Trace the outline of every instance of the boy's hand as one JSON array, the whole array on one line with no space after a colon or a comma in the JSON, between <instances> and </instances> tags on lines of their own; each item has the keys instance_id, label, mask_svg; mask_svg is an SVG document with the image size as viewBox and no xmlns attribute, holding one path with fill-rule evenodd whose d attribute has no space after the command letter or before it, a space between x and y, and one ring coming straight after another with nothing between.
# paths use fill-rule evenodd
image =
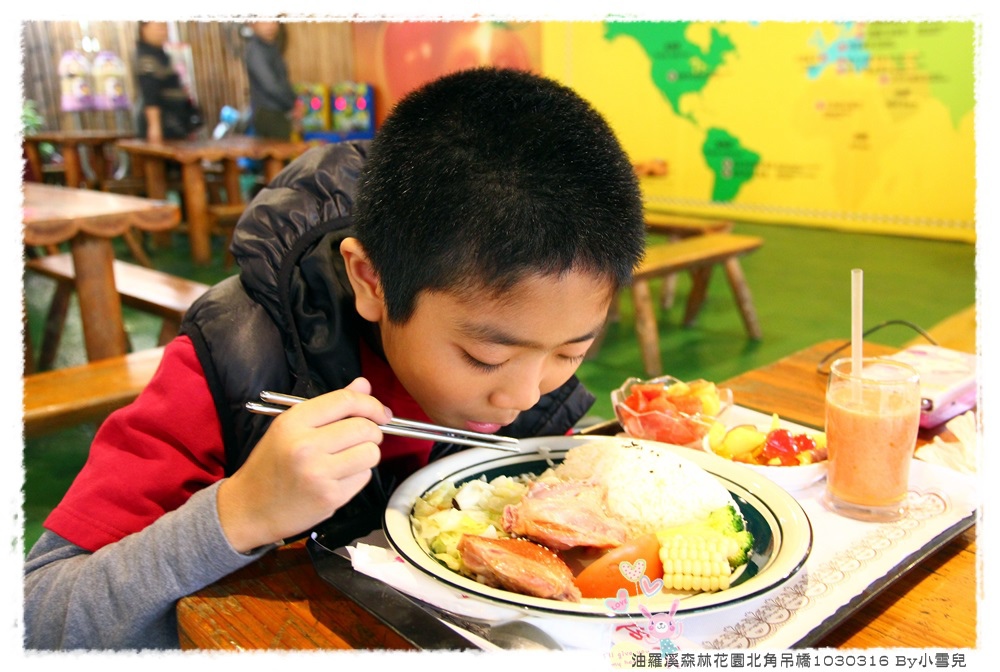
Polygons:
<instances>
[{"instance_id":1,"label":"boy's hand","mask_svg":"<svg viewBox=\"0 0 1000 672\"><path fill-rule=\"evenodd\" d=\"M382 433L378 426L391 420L391 413L370 394L370 382L359 377L344 389L328 393L293 406L277 417L241 468L220 486L217 500L220 522L227 538L234 548L243 552L295 535L328 518L363 488L370 478L372 468L379 462Z\"/></svg>"}]
</instances>

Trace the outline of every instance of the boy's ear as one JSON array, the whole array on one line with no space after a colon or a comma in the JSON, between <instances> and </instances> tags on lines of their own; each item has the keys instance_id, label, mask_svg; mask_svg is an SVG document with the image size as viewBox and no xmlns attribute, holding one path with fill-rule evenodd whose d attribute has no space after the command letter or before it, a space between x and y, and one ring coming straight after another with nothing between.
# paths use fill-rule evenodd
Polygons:
<instances>
[{"instance_id":1,"label":"boy's ear","mask_svg":"<svg viewBox=\"0 0 1000 672\"><path fill-rule=\"evenodd\" d=\"M385 303L379 278L371 264L364 249L357 238L349 237L341 242L340 251L345 263L347 274L355 294L356 309L363 318L371 322L379 322L385 314Z\"/></svg>"}]
</instances>

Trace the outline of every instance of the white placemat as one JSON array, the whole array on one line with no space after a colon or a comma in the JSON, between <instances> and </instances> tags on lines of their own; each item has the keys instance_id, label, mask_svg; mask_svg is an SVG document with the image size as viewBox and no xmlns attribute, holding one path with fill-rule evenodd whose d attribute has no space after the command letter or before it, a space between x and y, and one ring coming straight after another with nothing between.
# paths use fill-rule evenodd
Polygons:
<instances>
[{"instance_id":1,"label":"white placemat","mask_svg":"<svg viewBox=\"0 0 1000 672\"><path fill-rule=\"evenodd\" d=\"M979 506L978 478L915 459L912 463L908 512L903 520L885 524L868 523L844 518L829 511L820 503L825 481L792 493L805 510L813 529L813 547L804 568L788 581L756 599L698 614L676 616L667 627L665 614L658 625L646 619L610 619L606 622L554 616L530 616L524 619L550 633L565 649L599 651L626 662L637 651L661 653L709 649L790 648L877 581L906 569L906 559L933 547L937 536L972 514ZM390 546L380 530L347 548L355 569L385 582L404 593L463 617L494 623L524 617L523 611L485 601L442 584L405 562ZM736 407L726 423L766 422L770 416ZM661 636L669 626L668 637Z\"/></svg>"}]
</instances>

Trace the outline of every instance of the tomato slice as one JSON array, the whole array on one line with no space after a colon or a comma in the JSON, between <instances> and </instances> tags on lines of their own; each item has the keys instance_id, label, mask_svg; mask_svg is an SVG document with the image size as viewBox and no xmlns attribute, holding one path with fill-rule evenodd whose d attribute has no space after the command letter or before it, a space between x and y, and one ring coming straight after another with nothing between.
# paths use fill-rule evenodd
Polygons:
<instances>
[{"instance_id":1,"label":"tomato slice","mask_svg":"<svg viewBox=\"0 0 1000 672\"><path fill-rule=\"evenodd\" d=\"M657 441L679 445L687 445L699 440L704 430L697 422L675 413L660 415L644 416L642 424L645 431L645 436L650 436Z\"/></svg>"},{"instance_id":2,"label":"tomato slice","mask_svg":"<svg viewBox=\"0 0 1000 672\"><path fill-rule=\"evenodd\" d=\"M621 571L620 562L628 562L634 565L639 558L645 561L645 576L652 581L663 576L662 563L659 556L659 543L655 534L647 534L627 541L620 546L609 550L581 571L574 580L583 597L594 598L604 598L615 597L619 589L623 588L631 595L639 595L639 580L633 581L626 578Z\"/></svg>"},{"instance_id":3,"label":"tomato slice","mask_svg":"<svg viewBox=\"0 0 1000 672\"><path fill-rule=\"evenodd\" d=\"M775 429L768 433L765 449L761 457L761 464L768 465L779 463L783 466L797 466L803 462L798 456L804 452L810 452L816 448L816 441L806 434L795 434L785 429Z\"/></svg>"},{"instance_id":4,"label":"tomato slice","mask_svg":"<svg viewBox=\"0 0 1000 672\"><path fill-rule=\"evenodd\" d=\"M635 412L640 413L644 412L647 404L647 399L639 390L633 390L627 398L626 398L624 403Z\"/></svg>"},{"instance_id":5,"label":"tomato slice","mask_svg":"<svg viewBox=\"0 0 1000 672\"><path fill-rule=\"evenodd\" d=\"M664 386L660 384L646 383L635 383L630 389L634 392L638 392L644 394L649 398L665 394L666 390Z\"/></svg>"},{"instance_id":6,"label":"tomato slice","mask_svg":"<svg viewBox=\"0 0 1000 672\"><path fill-rule=\"evenodd\" d=\"M665 396L659 396L649 400L646 406L646 411L651 412L674 412L678 410L678 407L669 399Z\"/></svg>"},{"instance_id":7,"label":"tomato slice","mask_svg":"<svg viewBox=\"0 0 1000 672\"><path fill-rule=\"evenodd\" d=\"M701 399L693 396L679 396L677 397L672 397L671 401L678 411L691 415L699 415L704 409Z\"/></svg>"}]
</instances>

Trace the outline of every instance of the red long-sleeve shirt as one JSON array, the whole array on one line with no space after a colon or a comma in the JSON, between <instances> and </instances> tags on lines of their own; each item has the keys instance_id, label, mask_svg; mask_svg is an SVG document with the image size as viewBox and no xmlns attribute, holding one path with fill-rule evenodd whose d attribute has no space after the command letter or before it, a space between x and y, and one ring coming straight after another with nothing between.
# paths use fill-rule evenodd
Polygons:
<instances>
[{"instance_id":1,"label":"red long-sleeve shirt","mask_svg":"<svg viewBox=\"0 0 1000 672\"><path fill-rule=\"evenodd\" d=\"M167 345L161 365L142 394L132 404L113 413L100 427L92 444L87 461L62 500L45 521L45 527L84 549L94 551L146 527L165 513L181 506L193 493L225 477L225 455L220 424L206 380L190 339L182 335ZM389 366L362 344L362 371L372 384L374 395L397 416L427 421L426 415L398 382ZM398 476L405 476L426 464L433 442L386 435L381 446L383 467Z\"/></svg>"}]
</instances>

